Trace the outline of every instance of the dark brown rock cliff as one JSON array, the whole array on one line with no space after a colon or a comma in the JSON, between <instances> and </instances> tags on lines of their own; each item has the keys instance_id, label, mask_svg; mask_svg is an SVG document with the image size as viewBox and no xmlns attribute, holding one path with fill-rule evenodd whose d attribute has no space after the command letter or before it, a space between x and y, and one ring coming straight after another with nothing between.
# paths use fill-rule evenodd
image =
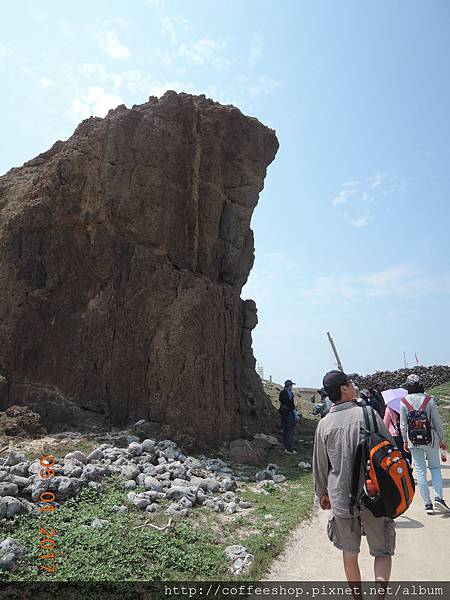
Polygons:
<instances>
[{"instance_id":1,"label":"dark brown rock cliff","mask_svg":"<svg viewBox=\"0 0 450 600\"><path fill-rule=\"evenodd\" d=\"M254 261L253 235L249 225L269 165L274 158L279 144L273 131L231 106L223 106L202 97L167 92L163 97L129 109L121 105L104 119L91 118L81 123L67 142L57 142L51 149L0 178L0 410L14 404L27 405L42 415L46 428L62 423L80 425L101 422L117 425L144 418L162 423L171 429L200 440L200 444L211 444L270 428L274 414L260 384L251 347L251 330L257 322L255 302L240 300L240 294Z\"/></svg>"}]
</instances>

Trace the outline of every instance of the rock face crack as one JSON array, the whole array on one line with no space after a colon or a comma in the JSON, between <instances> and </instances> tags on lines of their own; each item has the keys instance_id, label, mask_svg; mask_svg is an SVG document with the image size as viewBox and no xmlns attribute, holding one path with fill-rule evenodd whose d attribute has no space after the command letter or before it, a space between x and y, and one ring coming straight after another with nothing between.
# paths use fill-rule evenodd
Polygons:
<instances>
[{"instance_id":1,"label":"rock face crack","mask_svg":"<svg viewBox=\"0 0 450 600\"><path fill-rule=\"evenodd\" d=\"M168 92L161 98L129 109L121 105L104 119L91 118L82 122L68 141L55 143L51 149L0 178L0 374L8 373L0 382L0 409L15 404L28 405L43 417L46 428L106 423L120 425L143 418L158 422L169 437L190 437L203 447L272 428L275 415L255 371L250 325L255 323L257 307L239 298L254 261L253 236L249 225L269 165L274 158L279 144L273 131L231 106L224 106L202 97Z\"/></svg>"},{"instance_id":2,"label":"rock face crack","mask_svg":"<svg viewBox=\"0 0 450 600\"><path fill-rule=\"evenodd\" d=\"M200 171L202 156L202 143L200 133L200 113L198 108L195 108L194 115L193 129L194 143L194 153L192 169L192 182L191 186L192 202L192 211L194 222L194 227L192 243L192 269L195 273L198 268L198 255L199 233L200 225L199 202L200 176Z\"/></svg>"}]
</instances>

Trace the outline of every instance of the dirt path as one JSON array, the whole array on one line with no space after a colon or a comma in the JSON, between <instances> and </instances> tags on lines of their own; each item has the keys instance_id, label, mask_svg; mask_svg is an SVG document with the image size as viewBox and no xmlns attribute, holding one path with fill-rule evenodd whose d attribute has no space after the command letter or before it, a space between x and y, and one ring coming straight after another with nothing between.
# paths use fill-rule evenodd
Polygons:
<instances>
[{"instance_id":1,"label":"dirt path","mask_svg":"<svg viewBox=\"0 0 450 600\"><path fill-rule=\"evenodd\" d=\"M437 512L432 517L425 513L421 497L417 488L414 502L405 515L396 519L397 540L396 553L393 562L392 580L403 581L415 580L434 581L450 581L450 571L448 564L450 553L450 513ZM294 532L284 551L276 561L264 579L272 581L317 581L321 580L334 581L345 579L342 563L342 554L329 541L326 534L326 524L329 512L317 510L312 519L298 527ZM373 561L368 552L367 544L364 537L361 544L360 565L363 579L368 580L373 578ZM444 496L450 504L450 465L443 465L442 473L444 480Z\"/></svg>"}]
</instances>

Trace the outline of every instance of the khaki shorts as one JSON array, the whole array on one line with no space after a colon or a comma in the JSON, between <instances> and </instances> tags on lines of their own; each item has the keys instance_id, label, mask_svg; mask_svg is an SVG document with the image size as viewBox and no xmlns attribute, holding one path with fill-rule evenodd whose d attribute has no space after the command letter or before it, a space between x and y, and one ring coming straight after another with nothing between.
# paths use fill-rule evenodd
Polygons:
<instances>
[{"instance_id":1,"label":"khaki shorts","mask_svg":"<svg viewBox=\"0 0 450 600\"><path fill-rule=\"evenodd\" d=\"M327 530L328 536L336 548L341 550L356 554L360 552L361 537L365 532L369 548L370 554L375 557L378 556L394 556L396 537L395 524L392 519L385 517L375 518L369 509L364 509L358 517L343 518L331 515L328 521Z\"/></svg>"}]
</instances>

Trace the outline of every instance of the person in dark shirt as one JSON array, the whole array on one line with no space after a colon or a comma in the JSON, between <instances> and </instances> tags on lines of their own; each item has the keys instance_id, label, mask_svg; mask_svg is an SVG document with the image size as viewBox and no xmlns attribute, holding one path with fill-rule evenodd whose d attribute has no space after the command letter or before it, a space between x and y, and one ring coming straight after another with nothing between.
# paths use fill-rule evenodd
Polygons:
<instances>
[{"instance_id":1,"label":"person in dark shirt","mask_svg":"<svg viewBox=\"0 0 450 600\"><path fill-rule=\"evenodd\" d=\"M296 410L292 388L295 383L290 380L286 380L285 383L284 388L280 393L279 398L280 406L278 410L280 415L283 435L283 442L286 454L294 454L298 453L292 447L296 421L294 411Z\"/></svg>"},{"instance_id":2,"label":"person in dark shirt","mask_svg":"<svg viewBox=\"0 0 450 600\"><path fill-rule=\"evenodd\" d=\"M384 399L379 388L379 384L369 389L369 404L379 415L383 420L385 412L386 409Z\"/></svg>"}]
</instances>

